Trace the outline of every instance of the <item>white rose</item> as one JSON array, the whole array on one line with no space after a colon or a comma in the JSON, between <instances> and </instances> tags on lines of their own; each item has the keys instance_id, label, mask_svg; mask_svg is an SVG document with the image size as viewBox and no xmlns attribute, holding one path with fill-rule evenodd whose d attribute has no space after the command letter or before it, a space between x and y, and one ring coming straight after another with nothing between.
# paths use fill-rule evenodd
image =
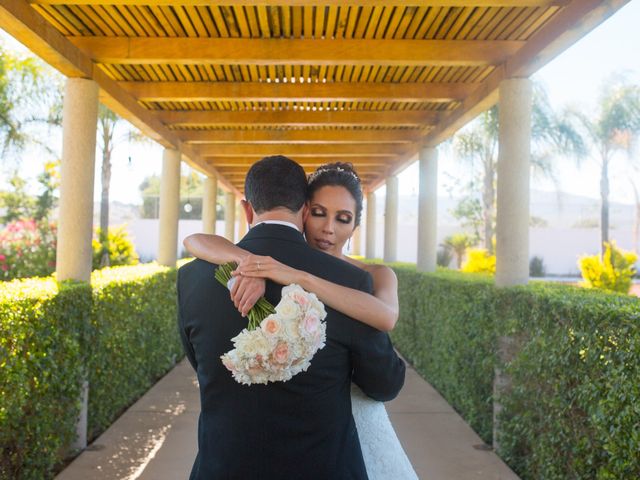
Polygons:
<instances>
[{"instance_id":1,"label":"white rose","mask_svg":"<svg viewBox=\"0 0 640 480\"><path fill-rule=\"evenodd\" d=\"M300 317L302 314L300 307L296 302L291 299L287 297L283 297L275 308L278 315L283 321L290 320L294 320Z\"/></svg>"},{"instance_id":2,"label":"white rose","mask_svg":"<svg viewBox=\"0 0 640 480\"><path fill-rule=\"evenodd\" d=\"M254 357L258 355L264 356L266 357L271 350L271 343L261 330L245 331L233 339L237 350L243 355L249 357Z\"/></svg>"}]
</instances>

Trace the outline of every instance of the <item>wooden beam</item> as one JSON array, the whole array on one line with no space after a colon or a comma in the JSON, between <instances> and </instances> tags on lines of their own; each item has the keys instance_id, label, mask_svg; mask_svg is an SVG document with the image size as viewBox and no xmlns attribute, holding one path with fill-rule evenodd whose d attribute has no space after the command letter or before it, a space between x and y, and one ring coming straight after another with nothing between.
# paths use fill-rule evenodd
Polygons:
<instances>
[{"instance_id":1,"label":"wooden beam","mask_svg":"<svg viewBox=\"0 0 640 480\"><path fill-rule=\"evenodd\" d=\"M176 132L181 141L191 144L223 144L227 143L238 144L270 144L277 143L308 144L373 143L409 143L417 141L420 137L420 130L414 129L377 129L363 130L341 129L270 129L268 130L215 130L181 131Z\"/></svg>"},{"instance_id":2,"label":"wooden beam","mask_svg":"<svg viewBox=\"0 0 640 480\"><path fill-rule=\"evenodd\" d=\"M248 168L260 158L209 156L204 156L206 163L217 168ZM356 171L362 166L367 167L371 167L386 168L390 163L388 158L374 158L365 155L360 157L352 156L348 157L348 162L353 164ZM334 157L327 156L321 157L305 156L295 160L306 168L316 168L321 165L338 161L345 161L344 157L337 155Z\"/></svg>"},{"instance_id":3,"label":"wooden beam","mask_svg":"<svg viewBox=\"0 0 640 480\"><path fill-rule=\"evenodd\" d=\"M41 58L66 76L93 79L100 86L100 100L112 110L135 125L144 133L166 147L179 149L186 157L187 163L204 172L204 161L198 157L189 145L182 146L176 135L159 122L154 115L139 105L136 100L98 69L87 56L70 42L31 8L25 0L3 0L0 4L0 23L3 29ZM232 185L223 181L225 188L236 189Z\"/></svg>"},{"instance_id":4,"label":"wooden beam","mask_svg":"<svg viewBox=\"0 0 640 480\"><path fill-rule=\"evenodd\" d=\"M296 6L316 7L337 6L372 7L383 7L387 6L404 7L408 6L415 7L530 7L565 6L570 0L147 0L144 5L177 7L181 6L279 6L283 7ZM30 0L31 4L50 5L140 5L140 0Z\"/></svg>"},{"instance_id":5,"label":"wooden beam","mask_svg":"<svg viewBox=\"0 0 640 480\"><path fill-rule=\"evenodd\" d=\"M324 126L355 126L359 125L398 126L406 126L410 127L436 125L442 113L435 111L335 111L331 110L315 111L277 111L269 110L267 111L160 111L156 114L166 124L177 126L198 126L215 125L238 126L272 125L293 127Z\"/></svg>"},{"instance_id":6,"label":"wooden beam","mask_svg":"<svg viewBox=\"0 0 640 480\"><path fill-rule=\"evenodd\" d=\"M351 155L360 157L366 155L372 157L392 157L403 154L407 151L406 147L392 144L321 144L312 146L288 143L284 144L267 145L259 144L252 145L242 144L199 145L196 150L203 157L217 155L221 156L254 157L260 158L266 156L279 154L294 157L310 156L314 157L331 156L347 157Z\"/></svg>"},{"instance_id":7,"label":"wooden beam","mask_svg":"<svg viewBox=\"0 0 640 480\"><path fill-rule=\"evenodd\" d=\"M483 83L478 86L475 92L465 99L460 107L444 116L441 123L426 135L424 143L434 146L448 138L472 119L496 103L498 99L498 89L501 81L507 78L528 76L548 62L558 54L572 44L626 4L629 0L583 0L573 2L549 20L547 24L530 39L528 44L503 65L495 69Z\"/></svg>"},{"instance_id":8,"label":"wooden beam","mask_svg":"<svg viewBox=\"0 0 640 480\"><path fill-rule=\"evenodd\" d=\"M476 86L472 84L456 83L380 83L334 82L323 83L319 82L220 82L120 82L119 85L140 101L163 102L167 101L184 102L228 101L251 102L323 102L327 101L344 102L368 101L383 102L448 102L464 99Z\"/></svg>"},{"instance_id":9,"label":"wooden beam","mask_svg":"<svg viewBox=\"0 0 640 480\"><path fill-rule=\"evenodd\" d=\"M263 39L230 38L108 37L68 37L74 44L86 52L95 62L111 64L156 64L177 63L181 64L252 65L331 65L342 64L353 65L442 66L483 66L501 63L525 44L521 41L428 40L287 39L281 38Z\"/></svg>"}]
</instances>

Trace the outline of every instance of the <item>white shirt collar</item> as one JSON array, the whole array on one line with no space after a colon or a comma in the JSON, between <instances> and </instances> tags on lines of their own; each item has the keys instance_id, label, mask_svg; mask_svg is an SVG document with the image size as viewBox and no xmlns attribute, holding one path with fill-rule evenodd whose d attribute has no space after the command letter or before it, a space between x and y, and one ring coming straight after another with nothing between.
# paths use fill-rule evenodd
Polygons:
<instances>
[{"instance_id":1,"label":"white shirt collar","mask_svg":"<svg viewBox=\"0 0 640 480\"><path fill-rule=\"evenodd\" d=\"M255 224L252 228L260 224L275 224L287 226L293 228L297 231L299 232L300 231L298 227L293 223L285 221L275 220L265 220Z\"/></svg>"}]
</instances>

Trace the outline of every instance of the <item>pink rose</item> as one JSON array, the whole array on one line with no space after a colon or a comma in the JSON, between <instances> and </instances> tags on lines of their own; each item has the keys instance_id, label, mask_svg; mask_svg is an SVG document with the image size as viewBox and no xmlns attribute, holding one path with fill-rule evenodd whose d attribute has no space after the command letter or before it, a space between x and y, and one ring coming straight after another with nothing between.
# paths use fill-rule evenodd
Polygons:
<instances>
[{"instance_id":1,"label":"pink rose","mask_svg":"<svg viewBox=\"0 0 640 480\"><path fill-rule=\"evenodd\" d=\"M293 296L295 302L297 303L304 308L305 307L309 304L309 301L305 294L301 294L303 293L296 292Z\"/></svg>"},{"instance_id":2,"label":"pink rose","mask_svg":"<svg viewBox=\"0 0 640 480\"><path fill-rule=\"evenodd\" d=\"M262 321L261 326L262 330L266 333L271 335L275 335L279 332L281 328L281 324L277 318L273 316L269 316Z\"/></svg>"},{"instance_id":3,"label":"pink rose","mask_svg":"<svg viewBox=\"0 0 640 480\"><path fill-rule=\"evenodd\" d=\"M289 357L289 345L285 342L279 342L273 351L272 355L275 362L280 363L286 363Z\"/></svg>"},{"instance_id":4,"label":"pink rose","mask_svg":"<svg viewBox=\"0 0 640 480\"><path fill-rule=\"evenodd\" d=\"M0 254L0 262L4 262L6 260L6 256L2 254Z\"/></svg>"},{"instance_id":5,"label":"pink rose","mask_svg":"<svg viewBox=\"0 0 640 480\"><path fill-rule=\"evenodd\" d=\"M223 356L222 361L223 365L230 371L232 372L236 369L235 365L231 359L227 356Z\"/></svg>"},{"instance_id":6,"label":"pink rose","mask_svg":"<svg viewBox=\"0 0 640 480\"><path fill-rule=\"evenodd\" d=\"M311 333L316 332L319 326L320 322L318 316L312 313L308 313L303 320L303 326L306 332Z\"/></svg>"}]
</instances>

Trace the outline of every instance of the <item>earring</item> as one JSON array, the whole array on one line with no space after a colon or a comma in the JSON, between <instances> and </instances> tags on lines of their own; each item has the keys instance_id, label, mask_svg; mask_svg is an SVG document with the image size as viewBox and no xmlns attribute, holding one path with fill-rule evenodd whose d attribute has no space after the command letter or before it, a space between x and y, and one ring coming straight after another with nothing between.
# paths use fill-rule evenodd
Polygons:
<instances>
[{"instance_id":1,"label":"earring","mask_svg":"<svg viewBox=\"0 0 640 480\"><path fill-rule=\"evenodd\" d=\"M351 237L349 237L348 242L347 249L350 250L350 247Z\"/></svg>"}]
</instances>

